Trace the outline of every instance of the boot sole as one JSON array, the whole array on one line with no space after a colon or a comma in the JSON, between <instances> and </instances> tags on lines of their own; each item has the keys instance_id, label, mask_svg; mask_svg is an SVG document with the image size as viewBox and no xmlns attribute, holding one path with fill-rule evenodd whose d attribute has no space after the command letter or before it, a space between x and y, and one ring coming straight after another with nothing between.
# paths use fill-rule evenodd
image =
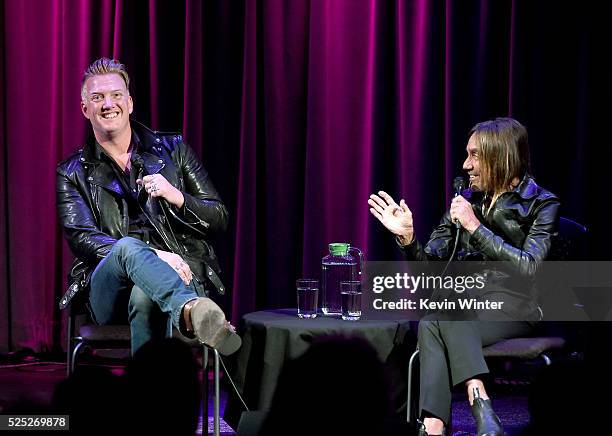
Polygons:
<instances>
[{"instance_id":1,"label":"boot sole","mask_svg":"<svg viewBox=\"0 0 612 436\"><path fill-rule=\"evenodd\" d=\"M241 338L227 326L225 316L220 307L209 298L200 298L198 302L191 308L191 317L195 335L201 343L215 349L222 355L231 355L239 349L242 343Z\"/></svg>"}]
</instances>

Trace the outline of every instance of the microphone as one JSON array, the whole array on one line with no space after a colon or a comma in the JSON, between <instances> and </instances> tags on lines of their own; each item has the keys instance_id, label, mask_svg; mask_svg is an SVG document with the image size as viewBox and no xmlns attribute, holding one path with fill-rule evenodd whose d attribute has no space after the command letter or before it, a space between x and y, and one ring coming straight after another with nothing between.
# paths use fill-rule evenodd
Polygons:
<instances>
[{"instance_id":1,"label":"microphone","mask_svg":"<svg viewBox=\"0 0 612 436\"><path fill-rule=\"evenodd\" d=\"M144 161L142 157L137 153L133 152L131 156L131 164L137 171L137 177L138 179L142 179L144 172ZM138 185L138 194L142 190L143 186L144 185Z\"/></svg>"},{"instance_id":2,"label":"microphone","mask_svg":"<svg viewBox=\"0 0 612 436\"><path fill-rule=\"evenodd\" d=\"M466 182L464 178L460 176L459 177L455 177L453 181L453 190L454 194L453 197L456 197L462 195L462 193L466 188ZM458 230L461 229L461 224L459 221L455 221L455 226Z\"/></svg>"},{"instance_id":3,"label":"microphone","mask_svg":"<svg viewBox=\"0 0 612 436\"><path fill-rule=\"evenodd\" d=\"M139 173L144 170L144 161L142 157L137 153L132 153L131 160L132 165L137 169Z\"/></svg>"},{"instance_id":4,"label":"microphone","mask_svg":"<svg viewBox=\"0 0 612 436\"><path fill-rule=\"evenodd\" d=\"M455 177L453 181L453 185L454 197L456 197L463 194L461 192L467 188L465 179L463 177L459 176L460 177Z\"/></svg>"}]
</instances>

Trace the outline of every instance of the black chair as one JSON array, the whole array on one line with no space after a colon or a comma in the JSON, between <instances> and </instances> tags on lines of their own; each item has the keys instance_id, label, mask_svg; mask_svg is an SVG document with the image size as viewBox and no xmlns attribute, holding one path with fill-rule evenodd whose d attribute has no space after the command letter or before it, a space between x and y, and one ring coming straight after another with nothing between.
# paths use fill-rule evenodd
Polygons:
<instances>
[{"instance_id":1,"label":"black chair","mask_svg":"<svg viewBox=\"0 0 612 436\"><path fill-rule=\"evenodd\" d=\"M130 349L131 338L129 325L98 325L90 321L91 317L88 314L83 304L74 303L68 307L69 312L68 316L66 337L67 343L67 369L68 377L74 370L82 350L87 348L103 350L116 349ZM213 366L214 391L213 420L214 426L213 435L219 436L220 432L220 358L217 350L200 343L196 339L189 342L194 346L201 347L202 351L202 363L203 375L202 400L203 432L207 432L208 420L208 377L210 369L209 362L209 349L213 353ZM169 319L168 325L169 335L180 336L173 327Z\"/></svg>"},{"instance_id":2,"label":"black chair","mask_svg":"<svg viewBox=\"0 0 612 436\"><path fill-rule=\"evenodd\" d=\"M542 359L546 366L550 366L552 362L550 352L564 347L566 343L565 338L557 336L545 337L513 338L501 341L483 348L483 354L485 358L512 359L525 361ZM558 231L554 238L550 253L547 260L564 261L582 260L586 258L586 240L587 228L571 219L559 217ZM416 422L418 406L416 396L412 395L414 387L413 377L415 368L415 364L419 351L418 347L409 359L407 391L407 420L409 424Z\"/></svg>"},{"instance_id":3,"label":"black chair","mask_svg":"<svg viewBox=\"0 0 612 436\"><path fill-rule=\"evenodd\" d=\"M550 253L547 259L549 261L576 261L587 260L587 237L588 231L586 227L570 219L560 216L558 224L558 231L553 242Z\"/></svg>"}]
</instances>

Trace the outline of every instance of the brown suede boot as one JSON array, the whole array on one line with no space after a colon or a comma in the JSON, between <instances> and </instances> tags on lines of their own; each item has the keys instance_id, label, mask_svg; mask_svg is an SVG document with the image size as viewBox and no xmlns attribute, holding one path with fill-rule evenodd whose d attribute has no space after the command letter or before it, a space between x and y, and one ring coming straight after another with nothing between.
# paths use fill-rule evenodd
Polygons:
<instances>
[{"instance_id":1,"label":"brown suede boot","mask_svg":"<svg viewBox=\"0 0 612 436\"><path fill-rule=\"evenodd\" d=\"M209 298L200 297L193 302L187 302L185 309L187 313L186 320L186 324L188 331L191 326L195 335L199 341L210 347L215 348L221 355L229 355L237 351L240 347L242 342L240 337L235 333L231 325L226 321L224 313L218 305Z\"/></svg>"}]
</instances>

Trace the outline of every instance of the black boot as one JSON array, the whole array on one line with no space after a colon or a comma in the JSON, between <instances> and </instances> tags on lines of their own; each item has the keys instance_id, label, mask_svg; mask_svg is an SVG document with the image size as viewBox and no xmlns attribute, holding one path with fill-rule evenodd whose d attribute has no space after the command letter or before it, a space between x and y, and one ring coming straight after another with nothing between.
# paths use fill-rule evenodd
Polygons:
<instances>
[{"instance_id":1,"label":"black boot","mask_svg":"<svg viewBox=\"0 0 612 436\"><path fill-rule=\"evenodd\" d=\"M417 425L418 431L417 436L445 436L445 431L443 430L441 435L429 435L429 433L427 433L426 428L423 422L419 420L417 420Z\"/></svg>"},{"instance_id":2,"label":"black boot","mask_svg":"<svg viewBox=\"0 0 612 436\"><path fill-rule=\"evenodd\" d=\"M504 434L500 420L492 408L490 400L485 400L480 397L478 388L474 388L474 400L471 408L472 414L476 420L478 436L503 436Z\"/></svg>"}]
</instances>

